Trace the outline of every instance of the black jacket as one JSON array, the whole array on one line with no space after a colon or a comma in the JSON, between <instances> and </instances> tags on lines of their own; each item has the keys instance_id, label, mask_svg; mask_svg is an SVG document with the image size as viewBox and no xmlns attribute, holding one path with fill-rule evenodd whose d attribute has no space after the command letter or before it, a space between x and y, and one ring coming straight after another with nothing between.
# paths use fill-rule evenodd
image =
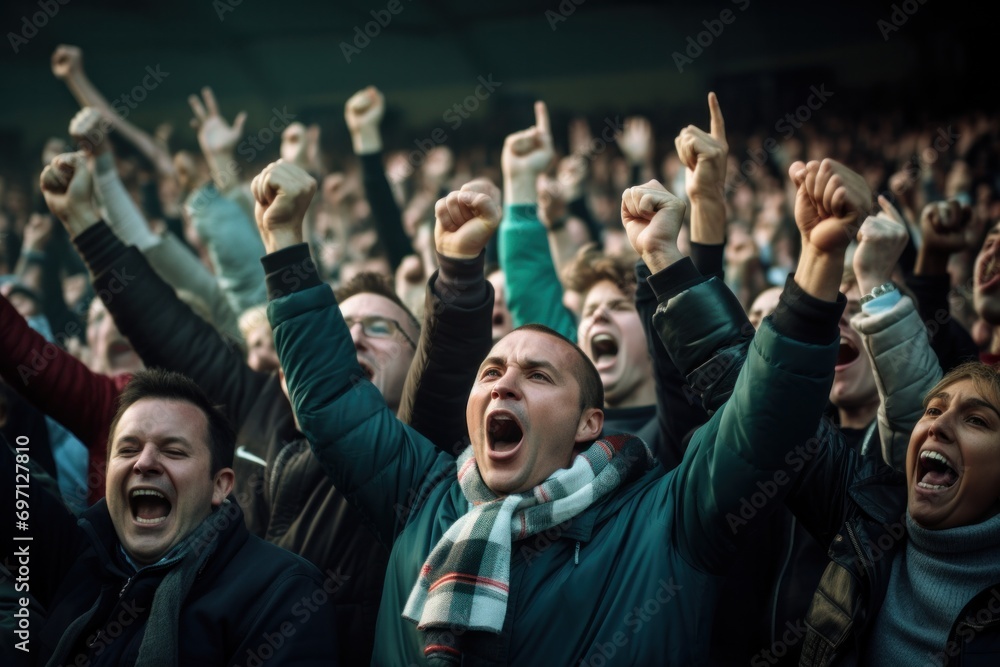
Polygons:
<instances>
[{"instance_id":1,"label":"black jacket","mask_svg":"<svg viewBox=\"0 0 1000 667\"><path fill-rule=\"evenodd\" d=\"M77 237L76 242L93 273L95 290L112 295L106 304L121 332L127 337L148 367L156 366L185 374L198 383L221 407L237 429L236 482L233 494L245 512L247 526L251 533L306 558L339 583L330 595L336 610L338 635L351 640L340 642L342 664L369 664L388 552L366 528L362 517L333 485L314 458L308 444L295 426L292 410L276 375L255 372L247 366L241 353L177 297L173 289L160 278L137 249L123 245L105 224L99 224ZM114 287L127 280L124 289Z\"/></svg>"},{"instance_id":2,"label":"black jacket","mask_svg":"<svg viewBox=\"0 0 1000 667\"><path fill-rule=\"evenodd\" d=\"M48 611L47 619L32 619L29 654L33 664L85 664L118 666L134 664L147 627L155 591L177 560L149 566L134 574L121 555L119 542L103 499L84 512L78 522L62 504L60 499L31 482L29 530L17 534L31 541L14 541L9 520L0 531L5 557L16 561L25 549L30 565L30 591ZM266 664L337 664L337 637L331 630L334 612L331 604L317 604L310 610L301 600L326 600L335 583L303 559L248 534L238 504L229 501L206 521L213 521L216 546L181 603L178 627L178 665L243 665L253 656L273 653ZM14 451L0 441L0 471L14 479ZM7 516L14 516L14 493L4 493L0 505Z\"/></svg>"}]
</instances>

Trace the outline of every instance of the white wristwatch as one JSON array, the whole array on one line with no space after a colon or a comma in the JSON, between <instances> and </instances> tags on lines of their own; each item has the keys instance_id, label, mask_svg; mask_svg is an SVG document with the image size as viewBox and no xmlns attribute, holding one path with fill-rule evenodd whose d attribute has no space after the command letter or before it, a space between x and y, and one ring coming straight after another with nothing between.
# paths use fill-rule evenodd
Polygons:
<instances>
[{"instance_id":1,"label":"white wristwatch","mask_svg":"<svg viewBox=\"0 0 1000 667\"><path fill-rule=\"evenodd\" d=\"M863 305L880 296L896 291L898 289L894 283L889 281L873 288L870 293L866 294L860 298L860 304Z\"/></svg>"}]
</instances>

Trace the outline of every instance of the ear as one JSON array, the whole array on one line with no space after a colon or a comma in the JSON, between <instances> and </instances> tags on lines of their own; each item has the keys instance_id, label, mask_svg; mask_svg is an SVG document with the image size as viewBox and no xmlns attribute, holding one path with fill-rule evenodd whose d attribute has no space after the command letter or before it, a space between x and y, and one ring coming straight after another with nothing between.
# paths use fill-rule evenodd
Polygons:
<instances>
[{"instance_id":1,"label":"ear","mask_svg":"<svg viewBox=\"0 0 1000 667\"><path fill-rule=\"evenodd\" d=\"M216 473L213 480L213 489L212 504L214 508L220 506L233 489L235 478L235 474L232 468L223 468Z\"/></svg>"},{"instance_id":2,"label":"ear","mask_svg":"<svg viewBox=\"0 0 1000 667\"><path fill-rule=\"evenodd\" d=\"M603 428L604 418L604 414L602 410L597 408L588 408L581 414L576 435L576 443L584 442L589 443L597 439Z\"/></svg>"}]
</instances>

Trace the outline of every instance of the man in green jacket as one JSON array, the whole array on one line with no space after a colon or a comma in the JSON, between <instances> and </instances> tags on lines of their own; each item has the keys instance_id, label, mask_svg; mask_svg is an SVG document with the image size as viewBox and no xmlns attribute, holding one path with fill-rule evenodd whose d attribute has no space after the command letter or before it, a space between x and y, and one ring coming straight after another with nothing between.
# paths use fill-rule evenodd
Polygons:
<instances>
[{"instance_id":1,"label":"man in green jacket","mask_svg":"<svg viewBox=\"0 0 1000 667\"><path fill-rule=\"evenodd\" d=\"M398 420L357 364L350 336L334 297L314 273L293 284L280 278L309 257L300 225L316 183L293 165L272 163L253 181L257 223L269 254L263 258L276 345L300 425L328 473L392 549L377 629L374 664L558 665L689 664L704 660L718 583L749 531L731 531L725 517L757 494L781 497L792 479L795 447L802 449L815 431L830 389L838 341L837 323L844 304L837 291L852 227L871 200L862 178L831 161L794 164L789 172L798 188L796 216L803 238L803 258L778 311L760 328L731 398L692 439L684 461L669 473L656 463L640 440L625 435L599 439L604 421L597 372L576 346L545 328L520 328L497 343L481 367L466 408L471 447L455 459ZM624 192L622 212L628 238L650 268L662 311L671 297L690 290L727 290L717 279L704 280L675 247L685 205L655 182ZM499 222L498 204L482 192L462 191L437 202L435 235L444 255L460 259L478 256ZM776 504L764 502L759 516Z\"/></svg>"}]
</instances>

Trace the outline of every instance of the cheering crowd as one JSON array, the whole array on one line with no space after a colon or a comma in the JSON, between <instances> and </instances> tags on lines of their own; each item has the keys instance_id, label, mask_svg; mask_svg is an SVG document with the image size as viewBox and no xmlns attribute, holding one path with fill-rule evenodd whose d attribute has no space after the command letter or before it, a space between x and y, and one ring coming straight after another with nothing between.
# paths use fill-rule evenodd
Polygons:
<instances>
[{"instance_id":1,"label":"cheering crowd","mask_svg":"<svg viewBox=\"0 0 1000 667\"><path fill-rule=\"evenodd\" d=\"M355 157L325 154L318 127L284 122L279 145L243 156L244 112L228 120L210 88L189 98L201 154L169 149L169 130L149 134L124 118L88 78L80 48L59 46L51 68L80 105L64 139L48 141L36 192L8 181L0 195L0 463L11 481L24 469L25 500L5 481L4 518L30 510L30 530L4 519L1 598L4 664L75 665L893 665L994 664L1000 655L1000 375L999 120L976 112L908 124L900 114L876 115L855 126L832 114L789 129L779 142L765 131L727 136L722 100L708 92L706 114L664 143L666 127L643 117L627 117L610 141L597 141L586 118L573 120L562 152L544 102L534 103L534 124L493 146L397 151L383 144L384 95L372 86L355 93L343 107ZM30 549L31 582L17 579L22 549Z\"/></svg>"}]
</instances>

